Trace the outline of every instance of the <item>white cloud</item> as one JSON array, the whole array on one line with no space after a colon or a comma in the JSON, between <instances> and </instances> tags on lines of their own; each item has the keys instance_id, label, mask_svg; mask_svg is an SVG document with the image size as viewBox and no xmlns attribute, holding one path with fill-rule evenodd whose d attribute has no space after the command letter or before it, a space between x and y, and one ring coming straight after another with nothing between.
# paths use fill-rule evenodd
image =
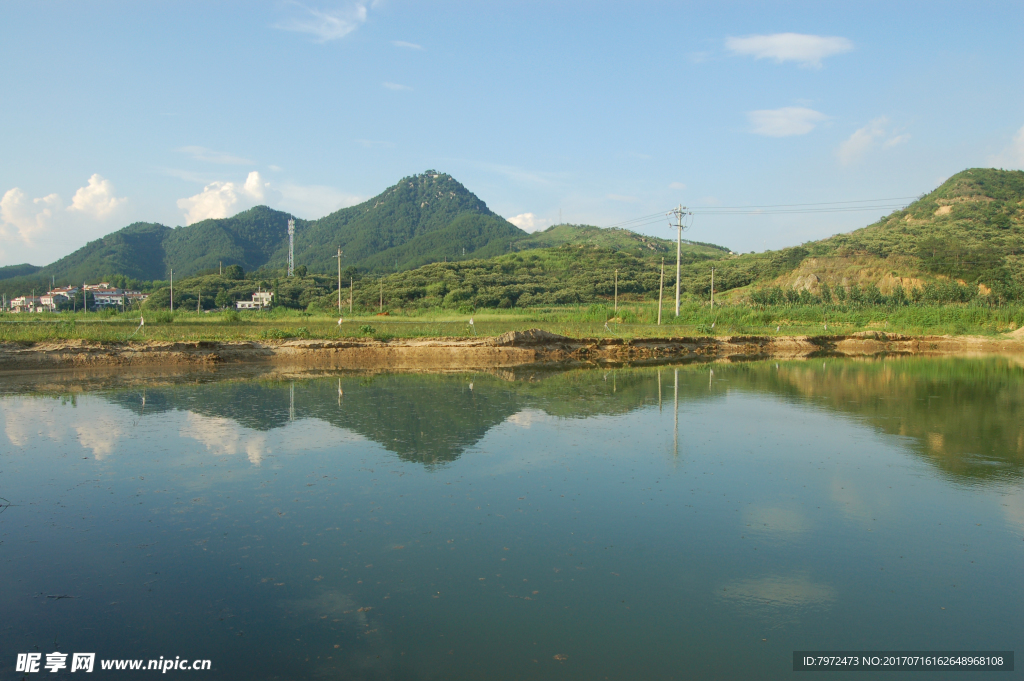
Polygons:
<instances>
[{"instance_id":1,"label":"white cloud","mask_svg":"<svg viewBox=\"0 0 1024 681\"><path fill-rule=\"evenodd\" d=\"M283 170L284 169L280 167L272 164L267 167L272 171L278 172Z\"/></svg>"},{"instance_id":2,"label":"white cloud","mask_svg":"<svg viewBox=\"0 0 1024 681\"><path fill-rule=\"evenodd\" d=\"M192 224L202 220L214 218L224 218L265 201L267 197L269 184L264 182L257 171L253 171L248 174L246 181L241 185L231 182L216 181L206 185L200 194L177 200L177 207L186 212L186 224Z\"/></svg>"},{"instance_id":3,"label":"white cloud","mask_svg":"<svg viewBox=\"0 0 1024 681\"><path fill-rule=\"evenodd\" d=\"M423 49L421 45L404 41L396 40L391 42L394 46L404 48L417 50L421 50Z\"/></svg>"},{"instance_id":4,"label":"white cloud","mask_svg":"<svg viewBox=\"0 0 1024 681\"><path fill-rule=\"evenodd\" d=\"M754 35L742 37L728 37L725 42L726 48L736 54L752 56L758 59L769 58L779 62L794 61L805 67L821 68L821 59L837 54L847 52L853 49L853 43L846 38L790 33L781 33L768 35Z\"/></svg>"},{"instance_id":5,"label":"white cloud","mask_svg":"<svg viewBox=\"0 0 1024 681\"><path fill-rule=\"evenodd\" d=\"M189 411L179 431L181 438L192 438L204 445L215 456L235 456L243 453L252 465L259 466L266 455L272 452L268 446L266 434L252 431L226 418L204 416Z\"/></svg>"},{"instance_id":6,"label":"white cloud","mask_svg":"<svg viewBox=\"0 0 1024 681\"><path fill-rule=\"evenodd\" d=\"M547 228L551 224L551 220L538 218L532 213L524 213L516 216L506 218L506 220L524 231L531 232L540 231Z\"/></svg>"},{"instance_id":7,"label":"white cloud","mask_svg":"<svg viewBox=\"0 0 1024 681\"><path fill-rule=\"evenodd\" d=\"M675 190L686 190L686 184L679 182L673 182L669 184L669 188Z\"/></svg>"},{"instance_id":8,"label":"white cloud","mask_svg":"<svg viewBox=\"0 0 1024 681\"><path fill-rule=\"evenodd\" d=\"M887 128L888 121L886 117L880 117L873 120L867 125L855 131L850 137L840 144L836 152L838 159L842 165L849 165L858 161L875 148L889 149L904 143L910 138L910 134L903 134L895 135L893 131Z\"/></svg>"},{"instance_id":9,"label":"white cloud","mask_svg":"<svg viewBox=\"0 0 1024 681\"><path fill-rule=\"evenodd\" d=\"M66 210L71 211L77 211L98 219L102 219L113 213L116 208L126 202L127 198L123 197L119 198L115 196L115 191L111 182L97 174L93 174L89 179L87 185L78 189L72 198L72 204Z\"/></svg>"},{"instance_id":10,"label":"white cloud","mask_svg":"<svg viewBox=\"0 0 1024 681\"><path fill-rule=\"evenodd\" d=\"M544 411L537 409L531 409L527 408L520 411L506 418L505 422L526 429L530 429L534 423L541 424L549 423L554 419Z\"/></svg>"},{"instance_id":11,"label":"white cloud","mask_svg":"<svg viewBox=\"0 0 1024 681\"><path fill-rule=\"evenodd\" d=\"M381 84L386 88L395 91L410 91L413 89L409 86L391 82L385 82Z\"/></svg>"},{"instance_id":12,"label":"white cloud","mask_svg":"<svg viewBox=\"0 0 1024 681\"><path fill-rule=\"evenodd\" d=\"M900 134L902 135L897 135L885 141L882 145L883 149L891 148L900 144L904 143L910 139L910 134Z\"/></svg>"},{"instance_id":13,"label":"white cloud","mask_svg":"<svg viewBox=\"0 0 1024 681\"><path fill-rule=\"evenodd\" d=\"M345 10L323 11L305 6L298 3L293 3L306 12L302 17L293 18L285 22L273 26L278 29L303 33L314 36L316 42L322 43L342 38L355 30L367 20L367 10L365 4L357 3Z\"/></svg>"},{"instance_id":14,"label":"white cloud","mask_svg":"<svg viewBox=\"0 0 1024 681\"><path fill-rule=\"evenodd\" d=\"M342 192L330 186L318 185L309 185L285 184L280 186L279 190L282 197L281 207L294 215L299 215L311 219L322 217L342 208L357 204L366 199L362 197Z\"/></svg>"},{"instance_id":15,"label":"white cloud","mask_svg":"<svg viewBox=\"0 0 1024 681\"><path fill-rule=\"evenodd\" d=\"M828 116L812 109L801 107L784 107L776 110L759 110L748 112L748 118L753 126L752 133L773 137L782 137L807 134L813 130L819 122L828 120Z\"/></svg>"},{"instance_id":16,"label":"white cloud","mask_svg":"<svg viewBox=\"0 0 1024 681\"><path fill-rule=\"evenodd\" d=\"M837 151L840 162L845 166L861 159L871 148L877 144L878 139L885 135L884 125L887 120L883 117L873 120L870 124L855 131L848 139L841 143Z\"/></svg>"},{"instance_id":17,"label":"white cloud","mask_svg":"<svg viewBox=\"0 0 1024 681\"><path fill-rule=\"evenodd\" d=\"M54 215L54 211L59 210L62 202L56 193L30 200L20 188L16 187L7 191L0 200L0 234L5 239L15 239L32 246L35 237L46 231Z\"/></svg>"},{"instance_id":18,"label":"white cloud","mask_svg":"<svg viewBox=\"0 0 1024 681\"><path fill-rule=\"evenodd\" d=\"M1024 127L1021 127L1013 137L1010 146L1000 153L989 158L989 163L994 167L1009 169L1024 169Z\"/></svg>"},{"instance_id":19,"label":"white cloud","mask_svg":"<svg viewBox=\"0 0 1024 681\"><path fill-rule=\"evenodd\" d=\"M194 159L206 162L234 165L251 165L253 161L225 152L221 152L212 150L199 146L187 146L177 149L176 151L190 155Z\"/></svg>"},{"instance_id":20,"label":"white cloud","mask_svg":"<svg viewBox=\"0 0 1024 681\"><path fill-rule=\"evenodd\" d=\"M125 434L125 430L115 421L109 420L101 421L82 421L74 426L78 441L82 448L92 450L95 460L101 460L115 452L121 439Z\"/></svg>"}]
</instances>

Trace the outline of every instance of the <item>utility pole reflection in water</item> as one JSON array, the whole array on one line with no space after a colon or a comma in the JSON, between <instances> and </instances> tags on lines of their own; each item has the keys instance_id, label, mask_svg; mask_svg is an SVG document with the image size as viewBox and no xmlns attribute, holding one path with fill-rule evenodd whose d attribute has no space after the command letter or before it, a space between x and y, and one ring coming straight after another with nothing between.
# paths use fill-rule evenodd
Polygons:
<instances>
[{"instance_id":1,"label":"utility pole reflection in water","mask_svg":"<svg viewBox=\"0 0 1024 681\"><path fill-rule=\"evenodd\" d=\"M678 456L678 369L675 369L674 374L674 453L677 458Z\"/></svg>"},{"instance_id":2,"label":"utility pole reflection in water","mask_svg":"<svg viewBox=\"0 0 1024 681\"><path fill-rule=\"evenodd\" d=\"M290 385L290 397L289 420L293 422L295 418L294 397L294 381Z\"/></svg>"}]
</instances>

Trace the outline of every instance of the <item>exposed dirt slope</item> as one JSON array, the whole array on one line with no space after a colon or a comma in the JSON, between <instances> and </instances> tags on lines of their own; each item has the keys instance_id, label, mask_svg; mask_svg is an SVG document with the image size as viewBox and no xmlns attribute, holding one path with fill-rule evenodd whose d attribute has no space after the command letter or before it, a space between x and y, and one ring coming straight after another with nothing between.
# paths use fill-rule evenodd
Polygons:
<instances>
[{"instance_id":1,"label":"exposed dirt slope","mask_svg":"<svg viewBox=\"0 0 1024 681\"><path fill-rule=\"evenodd\" d=\"M1024 355L1024 333L999 338L977 337L919 337L864 333L851 336L743 337L683 337L652 339L572 339L535 329L523 332L511 332L496 338L449 338L374 340L368 339L267 341L261 342L132 342L107 344L76 341L28 345L0 344L0 371L98 367L212 366L249 363L276 363L319 368L350 369L436 370L493 369L534 364L595 364L613 362L712 360L737 361L762 358L796 358L827 355L852 357L885 354L943 355L990 353Z\"/></svg>"}]
</instances>

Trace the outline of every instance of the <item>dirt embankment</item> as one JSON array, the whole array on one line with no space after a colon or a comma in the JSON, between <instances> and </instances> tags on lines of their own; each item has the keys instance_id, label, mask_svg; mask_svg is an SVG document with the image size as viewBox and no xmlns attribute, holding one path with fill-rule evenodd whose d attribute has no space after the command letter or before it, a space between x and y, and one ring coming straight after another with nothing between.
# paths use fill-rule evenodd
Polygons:
<instances>
[{"instance_id":1,"label":"dirt embankment","mask_svg":"<svg viewBox=\"0 0 1024 681\"><path fill-rule=\"evenodd\" d=\"M246 342L148 342L102 343L82 341L47 342L28 345L9 343L0 345L0 370L157 366L198 367L248 363L276 363L323 368L418 370L452 370L511 367L533 364L592 364L652 361L736 361L764 358L801 358L817 356L869 356L885 354L933 355L1024 354L1024 335L996 338L935 336L921 337L865 333L850 336L742 337L684 337L640 339L600 338L573 339L538 330L511 332L495 338L474 338L297 340Z\"/></svg>"}]
</instances>

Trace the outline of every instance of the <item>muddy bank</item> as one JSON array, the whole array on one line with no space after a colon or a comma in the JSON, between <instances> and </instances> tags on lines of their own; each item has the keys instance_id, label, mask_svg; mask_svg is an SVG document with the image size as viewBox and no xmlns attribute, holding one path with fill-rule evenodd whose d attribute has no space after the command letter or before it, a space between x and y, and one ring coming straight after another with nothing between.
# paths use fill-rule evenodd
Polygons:
<instances>
[{"instance_id":1,"label":"muddy bank","mask_svg":"<svg viewBox=\"0 0 1024 681\"><path fill-rule=\"evenodd\" d=\"M984 354L1024 355L1024 336L996 337L909 336L862 333L850 336L742 337L684 337L641 339L603 338L568 338L537 330L508 333L495 338L360 339L215 342L169 342L151 341L116 343L69 341L28 344L0 343L0 370L7 371L83 368L175 367L179 368L270 363L330 369L412 370L459 370L513 367L528 365L577 365L653 361L737 361L767 358L795 359L822 356L862 357L887 354L936 356Z\"/></svg>"}]
</instances>

